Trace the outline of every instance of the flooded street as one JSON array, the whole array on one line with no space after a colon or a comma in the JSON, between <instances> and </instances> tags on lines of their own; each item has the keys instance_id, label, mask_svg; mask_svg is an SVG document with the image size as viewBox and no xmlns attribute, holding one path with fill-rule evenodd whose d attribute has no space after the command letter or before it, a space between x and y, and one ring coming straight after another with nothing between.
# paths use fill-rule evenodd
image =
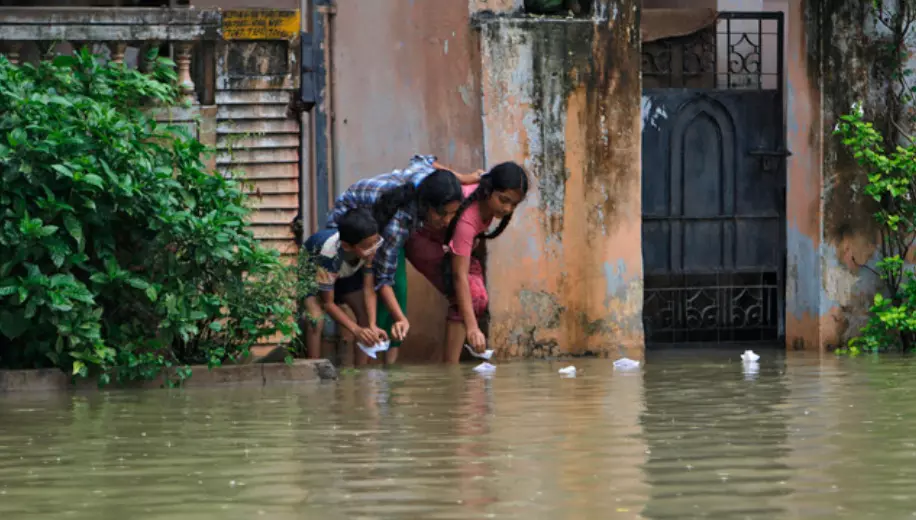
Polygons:
<instances>
[{"instance_id":1,"label":"flooded street","mask_svg":"<svg viewBox=\"0 0 916 520\"><path fill-rule=\"evenodd\" d=\"M912 361L900 358L839 360L763 351L758 371L747 372L735 353L694 351L650 353L649 364L634 373L615 372L610 360L573 360L579 377L565 380L556 373L569 362L502 362L491 378L472 372L473 364L459 367L416 366L342 374L340 381L289 386L198 390L126 391L42 396L0 395L0 517L4 519L289 519L520 518L524 519L685 518L907 518L916 515L916 395Z\"/></svg>"}]
</instances>

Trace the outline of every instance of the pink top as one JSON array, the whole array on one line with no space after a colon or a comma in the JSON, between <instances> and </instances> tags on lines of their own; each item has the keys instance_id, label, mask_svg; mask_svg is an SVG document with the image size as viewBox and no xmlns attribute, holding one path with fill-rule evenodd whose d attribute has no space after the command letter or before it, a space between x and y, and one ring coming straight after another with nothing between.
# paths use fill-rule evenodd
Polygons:
<instances>
[{"instance_id":1,"label":"pink top","mask_svg":"<svg viewBox=\"0 0 916 520\"><path fill-rule=\"evenodd\" d=\"M468 257L471 256L475 237L488 229L492 221L492 218L485 221L481 218L478 202L474 202L463 212L457 224L449 248L455 255ZM466 197L470 196L477 188L478 184L462 185L463 194Z\"/></svg>"}]
</instances>

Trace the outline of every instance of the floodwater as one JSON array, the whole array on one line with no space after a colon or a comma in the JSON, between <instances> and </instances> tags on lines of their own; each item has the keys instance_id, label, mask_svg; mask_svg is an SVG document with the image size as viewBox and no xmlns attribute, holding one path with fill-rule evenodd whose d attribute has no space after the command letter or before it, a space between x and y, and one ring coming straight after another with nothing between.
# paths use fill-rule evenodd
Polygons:
<instances>
[{"instance_id":1,"label":"floodwater","mask_svg":"<svg viewBox=\"0 0 916 520\"><path fill-rule=\"evenodd\" d=\"M764 351L758 369L747 370L735 352L693 350L650 355L648 364L634 373L615 372L609 360L573 360L580 372L575 379L562 379L556 371L568 362L502 362L492 378L473 373L471 364L459 367L415 366L342 375L341 381L261 388L199 390L119 391L65 395L0 395L0 519L354 519L425 519L790 518L909 518L916 515L916 383L913 363L905 358L838 360Z\"/></svg>"}]
</instances>

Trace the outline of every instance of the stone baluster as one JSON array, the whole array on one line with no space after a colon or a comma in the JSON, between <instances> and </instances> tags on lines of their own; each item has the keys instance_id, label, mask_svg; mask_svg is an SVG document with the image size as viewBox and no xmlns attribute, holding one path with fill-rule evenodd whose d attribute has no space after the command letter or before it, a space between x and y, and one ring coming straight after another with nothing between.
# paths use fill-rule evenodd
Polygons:
<instances>
[{"instance_id":1,"label":"stone baluster","mask_svg":"<svg viewBox=\"0 0 916 520\"><path fill-rule=\"evenodd\" d=\"M127 47L127 42L119 41L112 41L107 43L110 53L110 58L111 62L119 64L123 64L126 51Z\"/></svg>"},{"instance_id":2,"label":"stone baluster","mask_svg":"<svg viewBox=\"0 0 916 520\"><path fill-rule=\"evenodd\" d=\"M197 102L194 82L191 77L190 67L191 57L193 46L192 42L180 42L175 44L176 52L176 57L175 61L177 66L178 86L182 99L189 100L193 103Z\"/></svg>"},{"instance_id":3,"label":"stone baluster","mask_svg":"<svg viewBox=\"0 0 916 520\"><path fill-rule=\"evenodd\" d=\"M14 65L19 65L20 63L21 57L20 53L23 45L21 42L14 42L16 41L7 43L7 50L6 55L10 63Z\"/></svg>"}]
</instances>

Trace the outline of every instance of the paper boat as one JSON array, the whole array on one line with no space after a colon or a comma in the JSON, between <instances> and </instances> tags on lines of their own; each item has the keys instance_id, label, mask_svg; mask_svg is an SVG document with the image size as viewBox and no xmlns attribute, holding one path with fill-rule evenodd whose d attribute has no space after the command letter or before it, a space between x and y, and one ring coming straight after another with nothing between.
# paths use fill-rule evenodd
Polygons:
<instances>
[{"instance_id":1,"label":"paper boat","mask_svg":"<svg viewBox=\"0 0 916 520\"><path fill-rule=\"evenodd\" d=\"M486 350L482 353L478 353L468 344L463 345L469 352L473 356L482 359L486 360L490 360L493 355L495 351L491 349Z\"/></svg>"},{"instance_id":2,"label":"paper boat","mask_svg":"<svg viewBox=\"0 0 916 520\"><path fill-rule=\"evenodd\" d=\"M640 362L625 357L614 361L613 365L615 369L625 370L638 368L640 366Z\"/></svg>"},{"instance_id":3,"label":"paper boat","mask_svg":"<svg viewBox=\"0 0 916 520\"><path fill-rule=\"evenodd\" d=\"M390 341L383 341L369 347L357 342L357 346L372 359L377 359L377 353L387 351L390 347Z\"/></svg>"},{"instance_id":4,"label":"paper boat","mask_svg":"<svg viewBox=\"0 0 916 520\"><path fill-rule=\"evenodd\" d=\"M576 367L572 366L568 366L558 370L558 373L566 377L575 377L577 372L577 371Z\"/></svg>"},{"instance_id":5,"label":"paper boat","mask_svg":"<svg viewBox=\"0 0 916 520\"><path fill-rule=\"evenodd\" d=\"M751 350L747 350L741 355L741 359L745 362L755 362L759 360L760 356Z\"/></svg>"}]
</instances>

